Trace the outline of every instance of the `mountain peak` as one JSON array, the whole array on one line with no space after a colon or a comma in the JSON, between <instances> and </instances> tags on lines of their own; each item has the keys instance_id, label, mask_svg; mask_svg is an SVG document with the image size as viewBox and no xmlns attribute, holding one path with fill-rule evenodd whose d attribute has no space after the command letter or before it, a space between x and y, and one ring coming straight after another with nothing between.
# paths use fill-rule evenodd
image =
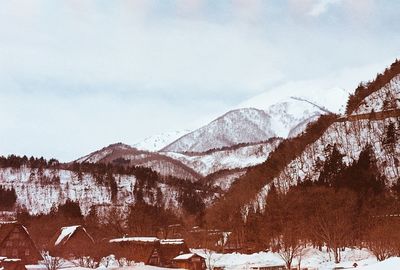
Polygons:
<instances>
[{"instance_id":1,"label":"mountain peak","mask_svg":"<svg viewBox=\"0 0 400 270\"><path fill-rule=\"evenodd\" d=\"M162 149L162 151L183 152L204 152L212 149L230 146L235 144L242 143L258 142L266 140L275 136L271 129L270 117L265 111L253 108L242 108L230 111L206 125L180 138L169 145Z\"/></svg>"}]
</instances>

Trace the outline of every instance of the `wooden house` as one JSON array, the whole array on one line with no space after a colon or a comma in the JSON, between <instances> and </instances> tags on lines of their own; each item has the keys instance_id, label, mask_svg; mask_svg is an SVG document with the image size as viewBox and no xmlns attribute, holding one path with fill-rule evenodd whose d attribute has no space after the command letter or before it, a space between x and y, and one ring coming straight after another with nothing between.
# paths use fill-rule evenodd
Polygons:
<instances>
[{"instance_id":1,"label":"wooden house","mask_svg":"<svg viewBox=\"0 0 400 270\"><path fill-rule=\"evenodd\" d=\"M84 227L80 225L76 225L74 226L62 227L59 231L51 241L51 244L49 249L52 256L67 258L75 258L92 255L95 246L94 240L88 233Z\"/></svg>"},{"instance_id":2,"label":"wooden house","mask_svg":"<svg viewBox=\"0 0 400 270\"><path fill-rule=\"evenodd\" d=\"M15 259L20 259L22 264L35 264L39 261L43 259L34 242L30 236L27 230L24 226L17 222L0 222L0 256Z\"/></svg>"},{"instance_id":3,"label":"wooden house","mask_svg":"<svg viewBox=\"0 0 400 270\"><path fill-rule=\"evenodd\" d=\"M125 258L130 261L142 262L148 265L167 267L172 267L174 258L179 255L185 253L189 253L190 251L183 239L163 239L161 240L155 237L123 237L125 238L114 239L110 240L110 252L116 255L117 258Z\"/></svg>"},{"instance_id":4,"label":"wooden house","mask_svg":"<svg viewBox=\"0 0 400 270\"><path fill-rule=\"evenodd\" d=\"M197 254L192 253L188 253L186 254L182 254L178 256L173 259L173 267L178 268L192 270L205 270L206 268L205 258Z\"/></svg>"},{"instance_id":5,"label":"wooden house","mask_svg":"<svg viewBox=\"0 0 400 270\"><path fill-rule=\"evenodd\" d=\"M160 241L160 257L161 261L160 266L165 267L172 267L174 258L181 254L186 254L191 252L183 239L163 239L161 240Z\"/></svg>"},{"instance_id":6,"label":"wooden house","mask_svg":"<svg viewBox=\"0 0 400 270\"><path fill-rule=\"evenodd\" d=\"M152 237L122 237L124 238L113 239L109 241L110 247L110 253L112 253L118 258L125 258L130 261L138 262L142 262L148 265L159 266L161 265L160 246L160 242L158 238Z\"/></svg>"},{"instance_id":7,"label":"wooden house","mask_svg":"<svg viewBox=\"0 0 400 270\"><path fill-rule=\"evenodd\" d=\"M22 263L21 259L13 259L1 258L0 263L0 268L2 268L5 270L26 270L26 268L24 264Z\"/></svg>"}]
</instances>

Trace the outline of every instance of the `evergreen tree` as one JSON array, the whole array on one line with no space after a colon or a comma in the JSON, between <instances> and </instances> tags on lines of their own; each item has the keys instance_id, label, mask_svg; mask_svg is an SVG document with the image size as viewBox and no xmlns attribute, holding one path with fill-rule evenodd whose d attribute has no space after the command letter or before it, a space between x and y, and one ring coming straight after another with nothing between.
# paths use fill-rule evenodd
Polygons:
<instances>
[{"instance_id":1,"label":"evergreen tree","mask_svg":"<svg viewBox=\"0 0 400 270\"><path fill-rule=\"evenodd\" d=\"M343 156L337 148L335 144L332 150L328 156L327 157L325 162L323 166L317 182L318 182L318 184L330 187L334 187L337 186L337 182L339 179L343 171L346 166L343 162Z\"/></svg>"},{"instance_id":2,"label":"evergreen tree","mask_svg":"<svg viewBox=\"0 0 400 270\"><path fill-rule=\"evenodd\" d=\"M369 193L377 194L383 192L385 188L385 177L380 174L376 161L374 153L371 146L367 146L360 154L358 161L354 162L351 166L346 169L343 174L338 180L338 187L348 188L354 191L363 196Z\"/></svg>"},{"instance_id":3,"label":"evergreen tree","mask_svg":"<svg viewBox=\"0 0 400 270\"><path fill-rule=\"evenodd\" d=\"M14 188L8 189L2 186L0 186L0 208L3 209L9 209L13 207L14 207L15 204L17 199L17 196Z\"/></svg>"}]
</instances>

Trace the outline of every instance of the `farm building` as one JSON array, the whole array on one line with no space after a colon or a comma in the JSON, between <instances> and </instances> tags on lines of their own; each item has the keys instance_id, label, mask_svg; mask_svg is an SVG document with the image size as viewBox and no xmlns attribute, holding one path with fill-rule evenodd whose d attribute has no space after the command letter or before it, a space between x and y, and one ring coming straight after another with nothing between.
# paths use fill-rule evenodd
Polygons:
<instances>
[{"instance_id":1,"label":"farm building","mask_svg":"<svg viewBox=\"0 0 400 270\"><path fill-rule=\"evenodd\" d=\"M51 255L66 258L76 258L91 255L90 252L93 251L94 245L94 241L92 237L88 233L84 227L80 225L76 225L74 226L62 227L60 230L51 241L50 252Z\"/></svg>"},{"instance_id":2,"label":"farm building","mask_svg":"<svg viewBox=\"0 0 400 270\"><path fill-rule=\"evenodd\" d=\"M192 253L188 253L186 254L182 254L178 256L173 259L173 267L178 268L192 270L205 270L206 268L205 258L197 254Z\"/></svg>"},{"instance_id":3,"label":"farm building","mask_svg":"<svg viewBox=\"0 0 400 270\"><path fill-rule=\"evenodd\" d=\"M167 267L171 267L173 264L173 259L177 256L181 254L189 253L190 251L185 242L183 239L162 239L164 240L160 240L160 256L161 262L160 266Z\"/></svg>"},{"instance_id":4,"label":"farm building","mask_svg":"<svg viewBox=\"0 0 400 270\"><path fill-rule=\"evenodd\" d=\"M21 259L9 259L2 257L0 257L0 268L2 268L5 270L26 270L25 266L22 262Z\"/></svg>"},{"instance_id":5,"label":"farm building","mask_svg":"<svg viewBox=\"0 0 400 270\"><path fill-rule=\"evenodd\" d=\"M167 267L171 267L173 264L173 259L180 254L191 252L190 251L183 239L163 239L161 240L155 237L125 237L123 238L109 240L110 250L119 258L125 258L130 261L141 262L149 265Z\"/></svg>"},{"instance_id":6,"label":"farm building","mask_svg":"<svg viewBox=\"0 0 400 270\"><path fill-rule=\"evenodd\" d=\"M148 265L158 266L161 262L159 247L159 239L154 237L122 237L124 238L113 239L109 241L110 245L110 249L111 253L115 254L117 258L125 258L130 261L138 262L142 262Z\"/></svg>"},{"instance_id":7,"label":"farm building","mask_svg":"<svg viewBox=\"0 0 400 270\"><path fill-rule=\"evenodd\" d=\"M10 258L16 259L20 259L23 264L35 264L39 261L43 259L35 244L31 238L27 230L24 226L17 222L0 222L0 256Z\"/></svg>"}]
</instances>

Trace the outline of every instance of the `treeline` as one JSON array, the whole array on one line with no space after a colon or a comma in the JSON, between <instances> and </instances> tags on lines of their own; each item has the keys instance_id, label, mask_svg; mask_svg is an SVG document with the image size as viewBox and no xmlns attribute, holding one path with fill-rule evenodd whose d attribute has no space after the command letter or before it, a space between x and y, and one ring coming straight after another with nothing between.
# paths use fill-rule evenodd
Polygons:
<instances>
[{"instance_id":1,"label":"treeline","mask_svg":"<svg viewBox=\"0 0 400 270\"><path fill-rule=\"evenodd\" d=\"M9 157L0 156L0 168L8 168L19 169L23 166L26 166L30 168L59 168L60 164L61 163L57 160L53 158L49 160L47 160L42 157L38 158L32 157L28 158L27 156L19 157L21 156L11 155L7 156Z\"/></svg>"},{"instance_id":2,"label":"treeline","mask_svg":"<svg viewBox=\"0 0 400 270\"><path fill-rule=\"evenodd\" d=\"M391 188L387 188L387 180L377 169L376 159L370 146L366 147L361 153L358 160L347 166L343 161L343 156L333 145L327 148L326 161L320 164L321 168L321 173L317 181L306 180L293 187L287 192L282 192L273 184L266 199L265 209L250 208L247 213L236 209L237 217L224 215L221 211L215 216L209 216L208 220L220 228L233 231L233 240L238 247L251 244L256 250L263 250L267 249L278 252L285 261L289 270L293 261L300 258L304 249L308 244L321 249L326 247L332 252L335 262L340 262L342 249L349 247L369 248L380 261L391 256L400 256L400 217L393 217L394 214L400 214L400 179Z\"/></svg>"},{"instance_id":3,"label":"treeline","mask_svg":"<svg viewBox=\"0 0 400 270\"><path fill-rule=\"evenodd\" d=\"M8 188L1 186L0 187L0 210L5 210L12 209L14 206L16 202L17 198L17 196L14 188Z\"/></svg>"},{"instance_id":4,"label":"treeline","mask_svg":"<svg viewBox=\"0 0 400 270\"><path fill-rule=\"evenodd\" d=\"M346 110L346 114L351 114L360 104L365 98L374 92L377 91L386 85L392 79L396 76L400 74L400 61L396 59L395 63L392 63L390 67L385 69L383 73L378 74L374 80L367 83L363 83L359 85L356 89L354 94L350 95L347 103Z\"/></svg>"}]
</instances>

